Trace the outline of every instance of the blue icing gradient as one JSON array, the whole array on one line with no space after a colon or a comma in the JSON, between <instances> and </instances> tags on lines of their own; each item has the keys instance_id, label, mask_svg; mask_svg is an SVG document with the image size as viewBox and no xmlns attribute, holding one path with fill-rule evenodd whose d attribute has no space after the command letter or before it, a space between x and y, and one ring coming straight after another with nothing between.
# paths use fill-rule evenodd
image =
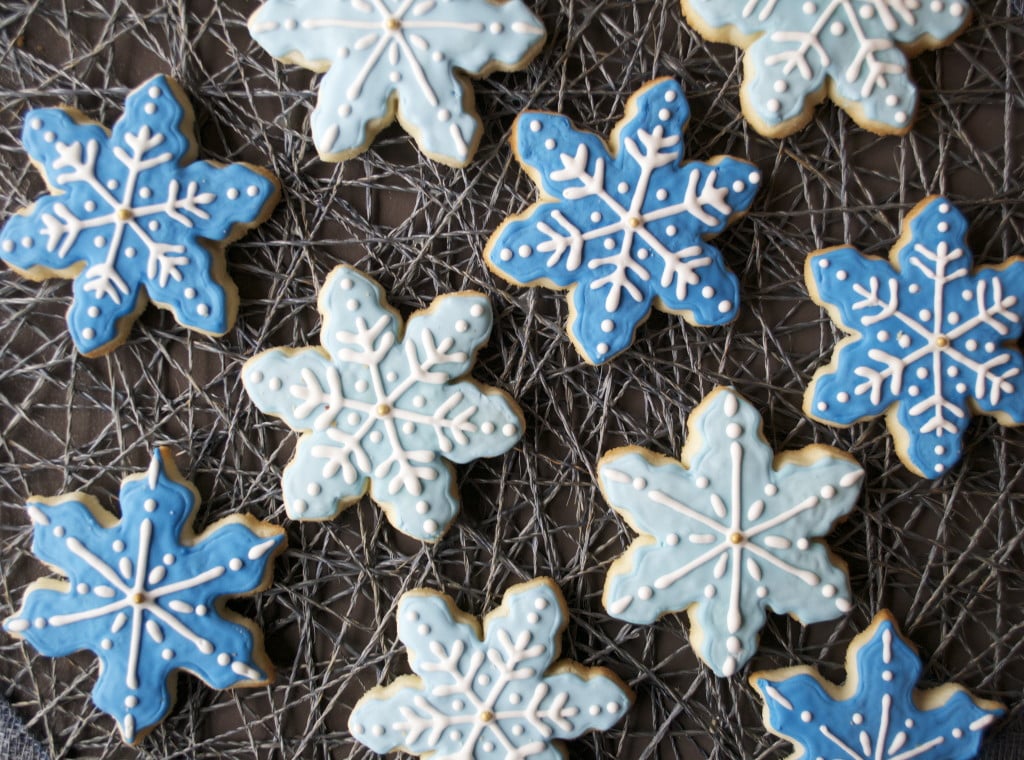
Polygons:
<instances>
[{"instance_id":1,"label":"blue icing gradient","mask_svg":"<svg viewBox=\"0 0 1024 760\"><path fill-rule=\"evenodd\" d=\"M805 266L814 299L827 307L842 328L854 335L838 346L833 365L819 370L807 393L806 411L820 421L841 426L882 414L895 404L898 427L889 423L897 438L899 456L913 471L925 477L937 477L960 461L963 435L975 408L1011 424L1024 423L1024 361L1016 344L1021 335L1024 316L1024 261L1015 257L999 267L984 267L972 272L972 255L965 242L967 221L946 198L932 197L915 206L891 257L893 264L846 247L815 252Z\"/></svg>"},{"instance_id":2,"label":"blue icing gradient","mask_svg":"<svg viewBox=\"0 0 1024 760\"><path fill-rule=\"evenodd\" d=\"M850 457L823 445L784 454L777 460L761 436L761 417L753 406L731 389L719 387L691 412L682 463L633 446L605 453L598 466L598 481L607 501L640 535L608 571L603 602L612 617L647 625L667 613L689 610L692 624L691 641L696 653L720 676L731 676L754 654L769 608L808 624L836 618L852 607L845 567L836 566L822 537L855 506L863 472Z\"/></svg>"},{"instance_id":3,"label":"blue icing gradient","mask_svg":"<svg viewBox=\"0 0 1024 760\"><path fill-rule=\"evenodd\" d=\"M254 40L272 56L325 74L311 121L314 142L323 160L340 161L362 152L379 132L397 117L429 157L460 167L470 161L480 139L481 123L473 111L473 90L465 75L484 76L494 69L509 70L523 67L538 50L546 37L542 24L521 0L372 0L268 0L249 19L249 28Z\"/></svg>"},{"instance_id":4,"label":"blue icing gradient","mask_svg":"<svg viewBox=\"0 0 1024 760\"><path fill-rule=\"evenodd\" d=\"M633 698L617 679L601 668L586 668L572 661L556 661L566 623L563 596L553 581L544 577L508 589L501 607L484 618L482 638L478 622L456 609L450 597L424 588L405 593L398 604L398 635L409 651L409 661L415 675L403 677L388 686L372 689L356 704L348 724L354 737L381 754L399 748L417 755L437 752L436 757L471 757L480 760L525 757L558 760L564 757L560 740L573 738L592 730L608 730L629 708Z\"/></svg>"},{"instance_id":5,"label":"blue icing gradient","mask_svg":"<svg viewBox=\"0 0 1024 760\"><path fill-rule=\"evenodd\" d=\"M766 702L765 721L769 730L798 744L802 757L880 758L884 760L969 760L977 755L985 728L1006 712L999 704L986 701L980 704L967 691L955 686L939 687L950 690L940 699L935 691L936 705L924 710L919 706L928 692L915 692L922 665L915 651L905 642L888 612L878 614L871 628L854 639L848 657L848 684L856 683L856 689L844 688L841 700L833 697L839 690L830 683L831 695L818 674L803 667L758 673L751 680Z\"/></svg>"},{"instance_id":6,"label":"blue icing gradient","mask_svg":"<svg viewBox=\"0 0 1024 760\"><path fill-rule=\"evenodd\" d=\"M166 77L156 76L129 94L123 115L109 135L99 124L78 121L63 109L33 109L24 118L23 143L30 157L44 174L51 192L8 220L0 232L0 259L33 279L51 276L74 278L74 299L68 315L69 330L78 350L87 355L105 354L126 334L146 293L158 305L171 310L180 324L212 334L224 334L234 322L234 286L222 276L219 245L254 224L279 197L276 182L245 164L222 165L194 160L191 108ZM232 291L230 299L222 286L225 281ZM217 248L209 249L202 241L212 241Z\"/></svg>"},{"instance_id":7,"label":"blue icing gradient","mask_svg":"<svg viewBox=\"0 0 1024 760\"><path fill-rule=\"evenodd\" d=\"M514 140L518 158L540 188L542 201L506 221L489 241L485 255L490 268L511 283L570 289L572 313L568 331L589 363L604 363L632 345L634 332L654 308L683 315L689 323L704 326L724 324L736 318L739 301L738 280L724 265L720 251L705 241L723 230L733 217L749 208L761 178L753 165L723 156L706 163L681 162L684 149L682 134L690 113L680 84L667 78L650 82L629 100L624 118L613 133L614 155L600 137L576 129L564 116L528 111L517 119Z\"/></svg>"},{"instance_id":8,"label":"blue icing gradient","mask_svg":"<svg viewBox=\"0 0 1024 760\"><path fill-rule=\"evenodd\" d=\"M876 130L906 132L916 109L917 91L908 76L907 49L919 46L935 48L947 43L963 30L970 18L970 7L965 1L905 3L888 0L782 0L686 0L686 13L695 15L700 26L711 28L713 39L733 42L737 34L747 38L743 103L774 136L783 136L802 126L808 110L824 96L826 88L860 125Z\"/></svg>"},{"instance_id":9,"label":"blue icing gradient","mask_svg":"<svg viewBox=\"0 0 1024 760\"><path fill-rule=\"evenodd\" d=\"M252 401L265 412L279 417L294 429L304 433L283 476L284 501L290 517L305 520L329 519L360 498L368 490L396 528L420 540L435 541L447 530L460 504L451 462L463 463L504 453L520 439L523 427L518 407L499 390L477 384L468 377L477 349L487 341L493 324L489 299L470 291L437 298L429 310L413 313L403 331L398 315L389 308L380 285L354 268L339 266L328 276L318 301L323 320L321 347L267 350L247 362L241 376Z\"/></svg>"},{"instance_id":10,"label":"blue icing gradient","mask_svg":"<svg viewBox=\"0 0 1024 760\"><path fill-rule=\"evenodd\" d=\"M225 597L249 594L269 581L270 560L284 548L284 532L268 523L246 523L236 519L220 522L192 540L190 518L199 501L193 489L182 480L166 450L156 449L148 473L125 481L120 491L121 520L103 510L87 495L73 494L50 501L29 501L27 508L34 522L33 553L43 562L64 572L67 583L45 580L30 587L18 612L4 621L4 630L26 639L43 655L56 657L87 649L96 654L102 665L92 696L96 706L116 718L125 741L135 742L165 716L172 706L168 684L178 670L187 670L217 689L268 682L269 676L259 665L267 656L256 651L252 625L231 613L223 615L220 604Z\"/></svg>"}]
</instances>

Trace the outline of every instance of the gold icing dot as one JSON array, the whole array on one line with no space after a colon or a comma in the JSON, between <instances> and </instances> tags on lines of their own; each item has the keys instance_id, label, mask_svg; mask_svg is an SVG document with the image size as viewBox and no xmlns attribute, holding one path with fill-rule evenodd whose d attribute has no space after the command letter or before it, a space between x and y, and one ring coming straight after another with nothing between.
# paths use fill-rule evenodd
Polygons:
<instances>
[{"instance_id":1,"label":"gold icing dot","mask_svg":"<svg viewBox=\"0 0 1024 760\"><path fill-rule=\"evenodd\" d=\"M629 217L628 222L629 226L633 228L638 228L641 224L640 218L633 216L635 217Z\"/></svg>"},{"instance_id":2,"label":"gold icing dot","mask_svg":"<svg viewBox=\"0 0 1024 760\"><path fill-rule=\"evenodd\" d=\"M943 348L949 346L950 342L948 338L944 335L940 335L935 338L935 343L938 347Z\"/></svg>"},{"instance_id":3,"label":"gold icing dot","mask_svg":"<svg viewBox=\"0 0 1024 760\"><path fill-rule=\"evenodd\" d=\"M123 221L128 221L133 218L133 214L131 210L127 208L119 208L116 212L115 216L118 220Z\"/></svg>"},{"instance_id":4,"label":"gold icing dot","mask_svg":"<svg viewBox=\"0 0 1024 760\"><path fill-rule=\"evenodd\" d=\"M376 408L376 413L380 416L385 416L391 413L391 407L386 404L379 404Z\"/></svg>"},{"instance_id":5,"label":"gold icing dot","mask_svg":"<svg viewBox=\"0 0 1024 760\"><path fill-rule=\"evenodd\" d=\"M743 534L738 532L733 532L735 533L730 534L729 539L731 543L735 544L739 544L743 542L744 538Z\"/></svg>"},{"instance_id":6,"label":"gold icing dot","mask_svg":"<svg viewBox=\"0 0 1024 760\"><path fill-rule=\"evenodd\" d=\"M385 22L385 27L390 30L394 31L399 29L401 25L400 21L396 18L390 16Z\"/></svg>"},{"instance_id":7,"label":"gold icing dot","mask_svg":"<svg viewBox=\"0 0 1024 760\"><path fill-rule=\"evenodd\" d=\"M482 723L488 723L494 720L495 717L493 712L486 710L480 714L479 718Z\"/></svg>"},{"instance_id":8,"label":"gold icing dot","mask_svg":"<svg viewBox=\"0 0 1024 760\"><path fill-rule=\"evenodd\" d=\"M131 598L131 602L136 605L140 605L145 602L145 598L144 594L140 593L135 593Z\"/></svg>"}]
</instances>

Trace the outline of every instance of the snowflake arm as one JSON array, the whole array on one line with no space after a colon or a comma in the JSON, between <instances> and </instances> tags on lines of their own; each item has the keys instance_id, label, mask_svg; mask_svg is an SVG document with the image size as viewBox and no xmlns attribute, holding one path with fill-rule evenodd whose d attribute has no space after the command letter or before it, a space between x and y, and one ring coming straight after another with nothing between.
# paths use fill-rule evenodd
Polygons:
<instances>
[{"instance_id":1,"label":"snowflake arm","mask_svg":"<svg viewBox=\"0 0 1024 760\"><path fill-rule=\"evenodd\" d=\"M922 666L916 652L902 637L890 614L885 610L877 615L871 626L852 641L847 657L848 682L841 687L823 680L816 671L803 666L755 673L750 680L765 701L764 720L769 730L800 747L791 757L839 757L848 760L969 760L977 755L984 729L1006 710L1000 703L977 699L955 683L927 691L915 690Z\"/></svg>"},{"instance_id":2,"label":"snowflake arm","mask_svg":"<svg viewBox=\"0 0 1024 760\"><path fill-rule=\"evenodd\" d=\"M80 352L93 357L110 351L124 338L148 295L159 306L170 309L181 324L215 336L225 333L234 322L237 297L224 263L222 247L265 219L278 198L278 181L269 174L243 163L226 166L194 161L193 114L185 96L173 81L158 75L128 95L124 114L110 133L76 113L58 109L34 110L26 118L23 141L29 154L43 171L51 192L7 222L0 232L0 256L15 269L33 278L57 276L75 279L75 298L67 320L72 337Z\"/></svg>"},{"instance_id":3,"label":"snowflake arm","mask_svg":"<svg viewBox=\"0 0 1024 760\"><path fill-rule=\"evenodd\" d=\"M908 55L949 44L967 25L971 13L966 2L936 4L890 0L824 0L818 3L782 2L775 0L684 0L683 7L688 20L708 39L746 47L744 80L741 95L744 114L759 132L773 138L789 135L810 121L814 106L830 94L862 127L881 134L908 132L916 108L917 91L909 76Z\"/></svg>"},{"instance_id":4,"label":"snowflake arm","mask_svg":"<svg viewBox=\"0 0 1024 760\"><path fill-rule=\"evenodd\" d=\"M514 138L518 158L541 190L541 201L505 222L491 237L484 255L493 272L513 283L569 289L572 308L569 333L587 361L604 363L631 345L634 332L653 307L682 315L689 323L710 326L734 320L738 306L738 281L725 267L721 253L706 241L749 207L761 178L753 165L724 156L707 163L683 162L682 133L690 112L679 84L666 78L649 83L629 100L624 118L612 134L613 151L597 136L577 130L562 116L526 112L517 121Z\"/></svg>"},{"instance_id":5,"label":"snowflake arm","mask_svg":"<svg viewBox=\"0 0 1024 760\"><path fill-rule=\"evenodd\" d=\"M399 637L409 650L410 663L416 675L400 678L388 686L372 689L357 704L348 723L354 736L372 749L382 753L401 748L409 752L439 758L562 758L561 740L573 738L589 730L607 730L619 720L632 701L632 694L613 674L601 668L586 668L569 661L556 662L566 622L565 602L551 579L538 579L509 589L502 606L484 618L483 632L478 622L457 609L451 599L439 593L421 589L404 594L398 606Z\"/></svg>"},{"instance_id":6,"label":"snowflake arm","mask_svg":"<svg viewBox=\"0 0 1024 760\"><path fill-rule=\"evenodd\" d=\"M462 167L470 161L480 139L481 124L472 109L473 95L465 76L483 77L495 70L516 70L525 66L540 49L546 35L541 24L521 0L447 0L269 0L250 18L249 27L254 39L275 58L327 73L320 85L318 103L311 120L314 141L323 160L342 161L364 151L377 133L397 117L431 159Z\"/></svg>"},{"instance_id":7,"label":"snowflake arm","mask_svg":"<svg viewBox=\"0 0 1024 760\"><path fill-rule=\"evenodd\" d=\"M259 632L252 623L222 608L224 598L254 593L270 584L271 559L284 549L284 531L246 516L228 518L194 537L190 521L199 498L179 474L166 451L157 449L147 474L126 480L121 490L122 519L117 519L84 494L30 502L27 508L34 524L33 552L44 562L66 574L67 581L43 580L31 586L19 611L3 623L6 630L24 638L46 656L63 656L85 648L97 654L102 664L93 695L96 705L116 718L125 740L135 744L168 713L172 699L169 684L178 670L189 670L217 689L267 683L272 675Z\"/></svg>"},{"instance_id":8,"label":"snowflake arm","mask_svg":"<svg viewBox=\"0 0 1024 760\"><path fill-rule=\"evenodd\" d=\"M904 224L905 232L892 250L892 263L865 256L850 248L831 249L811 254L805 269L811 295L850 336L837 347L832 364L817 371L805 398L805 411L817 420L844 426L895 409L887 418L901 458L916 474L935 478L960 460L963 435L974 409L996 416L1004 424L1024 424L1024 394L1020 389L1024 361L1016 345L1024 326L1024 262L1013 258L1000 267L972 270L971 254L965 243L966 220L945 198L930 198L917 205Z\"/></svg>"},{"instance_id":9,"label":"snowflake arm","mask_svg":"<svg viewBox=\"0 0 1024 760\"><path fill-rule=\"evenodd\" d=\"M381 286L352 268L339 266L327 279L319 300L323 320L322 349L271 350L252 358L243 369L243 381L255 405L304 433L292 464L285 471L283 485L287 513L299 519L327 519L358 499L368 488L396 528L422 540L437 540L452 522L459 505L454 472L450 465L506 452L520 437L523 425L518 407L500 390L478 385L468 376L478 348L486 342L493 322L489 303L482 294L467 292L438 298L429 309L412 314L404 331L399 316L388 306Z\"/></svg>"},{"instance_id":10,"label":"snowflake arm","mask_svg":"<svg viewBox=\"0 0 1024 760\"><path fill-rule=\"evenodd\" d=\"M753 407L730 389L720 389L710 395L692 412L681 463L635 447L613 450L602 457L598 469L599 484L607 500L639 535L627 552L612 564L605 586L604 605L611 615L635 623L647 624L667 613L688 610L693 624L694 649L719 675L730 676L753 655L768 608L809 623L832 619L851 608L844 564L832 556L820 538L854 508L863 472L851 458L829 447L815 446L775 457L761 436L761 418Z\"/></svg>"}]
</instances>

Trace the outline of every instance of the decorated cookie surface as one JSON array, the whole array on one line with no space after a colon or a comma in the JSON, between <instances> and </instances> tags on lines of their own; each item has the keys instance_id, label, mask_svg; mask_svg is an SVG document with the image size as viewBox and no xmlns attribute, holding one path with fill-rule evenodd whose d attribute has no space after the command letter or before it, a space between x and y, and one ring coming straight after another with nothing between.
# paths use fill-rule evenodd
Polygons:
<instances>
[{"instance_id":1,"label":"decorated cookie surface","mask_svg":"<svg viewBox=\"0 0 1024 760\"><path fill-rule=\"evenodd\" d=\"M511 71L523 68L542 47L545 37L544 27L521 0L268 0L248 20L253 38L273 57L325 74L320 86L318 104L311 118L314 142L322 159L339 162L364 151L380 131L396 118L410 132L426 155L447 165L464 166L470 162L480 140L481 123L473 108L473 90L466 76L483 77L496 70Z\"/></svg>"},{"instance_id":2,"label":"decorated cookie surface","mask_svg":"<svg viewBox=\"0 0 1024 760\"><path fill-rule=\"evenodd\" d=\"M765 701L764 722L771 732L794 743L798 748L788 759L825 757L849 760L969 760L977 755L984 730L1006 711L998 702L977 699L957 684L949 684L926 690L915 689L923 667L913 647L902 636L890 614L885 610L876 616L871 626L852 641L847 654L847 682L840 686L824 680L816 670L802 666L755 673L749 679Z\"/></svg>"},{"instance_id":3,"label":"decorated cookie surface","mask_svg":"<svg viewBox=\"0 0 1024 760\"><path fill-rule=\"evenodd\" d=\"M856 504L863 472L852 458L828 446L814 445L776 457L761 435L761 415L732 389L718 388L692 411L681 462L635 446L615 449L602 456L598 468L599 485L607 501L640 535L609 570L603 602L611 616L645 625L667 613L688 610L692 626L691 643L696 653L720 676L731 676L755 653L768 608L808 624L835 618L852 608L845 564L833 556L821 538Z\"/></svg>"},{"instance_id":4,"label":"decorated cookie surface","mask_svg":"<svg viewBox=\"0 0 1024 760\"><path fill-rule=\"evenodd\" d=\"M599 136L576 129L566 118L552 113L526 112L517 118L512 139L514 153L540 189L541 201L503 223L489 241L485 253L487 264L498 276L517 284L570 290L569 334L578 350L589 363L604 363L631 345L636 330L654 308L681 315L693 325L721 325L735 319L739 303L738 279L726 268L720 252L706 241L749 207L762 177L752 164L723 156L705 163L683 162L683 133L690 111L679 83L667 78L653 81L634 94L608 145Z\"/></svg>"},{"instance_id":5,"label":"decorated cookie surface","mask_svg":"<svg viewBox=\"0 0 1024 760\"><path fill-rule=\"evenodd\" d=\"M853 248L839 247L812 253L806 261L806 279L812 298L826 309L837 324L852 335L839 343L831 363L817 372L805 395L805 412L821 422L843 426L884 413L901 460L918 475L936 478L960 461L963 435L974 411L993 415L1004 425L1024 424L1024 360L1018 347L1024 313L1024 260L1015 257L998 266L972 270L972 255L965 242L967 221L946 198L930 197L916 206L904 222L903 234L891 250L890 261L863 255Z\"/></svg>"},{"instance_id":6,"label":"decorated cookie surface","mask_svg":"<svg viewBox=\"0 0 1024 760\"><path fill-rule=\"evenodd\" d=\"M303 520L328 520L368 491L397 529L420 540L435 541L446 531L458 511L459 501L451 462L461 463L505 453L521 438L523 426L519 408L504 392L476 384L468 375L477 351L489 338L493 319L488 298L471 290L437 298L429 309L413 313L403 330L400 317L388 305L379 284L351 267L339 266L327 277L318 302L323 321L320 347L267 350L247 362L243 369L243 382L254 403L265 412L282 418L290 427L304 433L282 480L288 516Z\"/></svg>"},{"instance_id":7,"label":"decorated cookie surface","mask_svg":"<svg viewBox=\"0 0 1024 760\"><path fill-rule=\"evenodd\" d=\"M482 760L513 758L564 758L563 741L593 730L607 730L621 719L632 703L633 693L609 670L557 659L568 615L562 593L551 579L539 578L507 590L502 605L480 621L458 609L448 596L422 588L404 594L398 605L398 635L409 651L409 663L415 675L400 677L389 685L373 688L356 704L348 724L353 736L378 753L401 749L415 755Z\"/></svg>"},{"instance_id":8,"label":"decorated cookie surface","mask_svg":"<svg viewBox=\"0 0 1024 760\"><path fill-rule=\"evenodd\" d=\"M223 246L266 219L279 197L277 178L248 164L221 165L196 159L192 110L185 95L171 79L157 75L128 95L124 113L110 133L75 110L58 108L32 110L24 118L23 145L44 176L50 192L9 219L0 231L0 258L24 276L35 280L58 276L74 280L74 299L67 318L70 334L79 351L90 356L106 354L122 342L148 299L172 312L181 325L212 335L224 334L233 326L237 309L237 290L226 274Z\"/></svg>"},{"instance_id":9,"label":"decorated cookie surface","mask_svg":"<svg viewBox=\"0 0 1024 760\"><path fill-rule=\"evenodd\" d=\"M216 689L264 684L272 680L272 668L262 648L262 635L252 622L226 609L226 598L252 594L270 585L272 559L286 547L283 530L245 515L224 519L198 535L192 533L191 519L199 498L191 484L181 478L167 449L156 449L148 473L127 479L120 490L120 521L86 494L76 493L53 499L34 499L26 506L34 524L33 551L39 559L64 574L67 580L45 579L31 585L18 612L4 621L4 630L26 640L43 654L54 658L85 649L95 652L102 666L91 697L98 707L116 718L125 741L135 744L165 716L173 704L177 671L186 669Z\"/></svg>"},{"instance_id":10,"label":"decorated cookie surface","mask_svg":"<svg viewBox=\"0 0 1024 760\"><path fill-rule=\"evenodd\" d=\"M908 58L924 50L949 44L968 24L971 10L966 0L952 0L935 2L898 0L682 0L683 11L689 23L710 40L729 43L745 48L744 79L740 95L744 114L757 131L769 137L785 137L810 122L814 107L828 95L862 127L879 134L904 134L910 129L917 105L918 92L909 76Z\"/></svg>"}]
</instances>

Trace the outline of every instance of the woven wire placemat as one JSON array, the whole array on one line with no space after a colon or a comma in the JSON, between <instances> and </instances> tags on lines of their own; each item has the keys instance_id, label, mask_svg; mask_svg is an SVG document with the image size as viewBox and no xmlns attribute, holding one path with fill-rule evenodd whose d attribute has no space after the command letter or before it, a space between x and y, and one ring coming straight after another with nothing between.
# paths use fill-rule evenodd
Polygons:
<instances>
[{"instance_id":1,"label":"woven wire placemat","mask_svg":"<svg viewBox=\"0 0 1024 760\"><path fill-rule=\"evenodd\" d=\"M844 647L880 607L890 607L925 658L927 684L956 679L980 695L1020 705L1024 691L1024 433L981 418L969 428L963 464L935 483L911 476L899 463L881 420L838 431L809 422L800 411L803 390L839 334L806 295L801 270L808 250L849 241L870 254L885 254L898 233L900 217L927 193L948 193L972 221L970 241L980 264L1024 253L1024 28L1017 4L976 0L976 21L954 46L913 61L923 100L917 128L905 139L874 138L826 103L808 128L781 142L757 137L737 113L741 60L734 48L707 44L683 25L677 0L531 0L550 31L549 43L527 72L493 76L475 88L486 131L476 160L463 172L421 159L408 137L393 127L365 154L338 167L318 161L307 124L318 75L274 62L251 41L244 24L256 0L0 0L0 211L6 217L33 199L43 184L19 146L21 115L31 106L70 104L110 126L130 89L156 72L178 77L196 108L202 158L263 164L282 177L285 197L270 221L229 249L229 268L242 293L238 327L218 341L187 332L153 307L144 312L126 344L106 359L77 357L63 325L72 289L64 281L29 282L4 269L0 277L0 617L11 613L31 580L49 571L30 556L31 530L22 506L28 495L87 490L113 510L120 479L143 469L153 445L168 443L203 496L197 528L241 509L287 526L290 545L266 594L231 606L259 621L279 674L270 688L217 693L182 675L175 709L138 751L122 745L112 722L88 700L98 666L89 653L51 660L0 634L0 692L53 757L242 758L368 758L344 727L351 707L365 689L408 670L393 624L396 599L417 585L444 589L467 611L485 613L511 584L546 573L559 581L573 614L562 651L570 658L615 669L639 694L635 708L614 730L571 743L572 758L777 758L789 747L763 730L756 697L743 678L718 679L691 653L682 615L643 628L612 620L599 604L605 571L633 537L594 488L595 463L605 449L627 443L677 455L689 410L717 384L733 384L764 411L766 436L778 451L820 441L851 451L869 472L859 508L829 539L850 568L857 608L843 620L807 627L773 615L751 668L818 663L826 676L841 681ZM326 524L299 524L284 517L278 479L296 440L280 423L257 412L242 392L238 368L258 349L315 342L317 288L340 261L355 264L380 280L396 305L408 311L454 289L475 288L492 296L497 324L474 375L507 390L525 409L527 434L513 453L459 468L464 511L444 541L428 547L398 536L368 499ZM699 329L655 312L629 351L604 368L585 366L566 339L564 297L507 286L487 273L479 251L498 222L534 199L534 189L512 157L506 141L514 115L526 107L561 111L603 134L619 119L628 94L658 74L679 77L694 111L686 138L693 158L728 153L755 160L767 178L750 214L718 238L721 250L742 281L741 317L727 328Z\"/></svg>"}]
</instances>

